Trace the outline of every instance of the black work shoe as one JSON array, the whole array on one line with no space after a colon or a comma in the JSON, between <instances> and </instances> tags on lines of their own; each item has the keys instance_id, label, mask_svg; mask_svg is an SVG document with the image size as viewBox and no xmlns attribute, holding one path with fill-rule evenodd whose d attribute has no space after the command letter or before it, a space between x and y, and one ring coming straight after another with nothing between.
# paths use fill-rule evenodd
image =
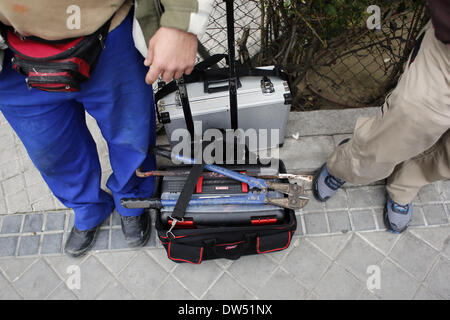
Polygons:
<instances>
[{"instance_id":1,"label":"black work shoe","mask_svg":"<svg viewBox=\"0 0 450 320\"><path fill-rule=\"evenodd\" d=\"M127 243L129 247L135 247L144 246L148 240L150 235L151 227L151 218L148 210L145 210L144 213L138 216L121 216L121 220L122 230L124 234Z\"/></svg>"},{"instance_id":2,"label":"black work shoe","mask_svg":"<svg viewBox=\"0 0 450 320\"><path fill-rule=\"evenodd\" d=\"M68 256L73 257L79 257L86 253L94 244L99 229L99 225L91 229L84 231L79 230L74 226L71 231L65 245L65 252Z\"/></svg>"}]
</instances>

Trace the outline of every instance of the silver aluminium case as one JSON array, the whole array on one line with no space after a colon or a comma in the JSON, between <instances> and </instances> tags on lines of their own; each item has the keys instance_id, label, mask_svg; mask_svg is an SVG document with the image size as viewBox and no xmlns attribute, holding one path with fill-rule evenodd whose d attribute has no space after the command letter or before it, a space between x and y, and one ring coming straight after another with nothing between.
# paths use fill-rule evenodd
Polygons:
<instances>
[{"instance_id":1,"label":"silver aluminium case","mask_svg":"<svg viewBox=\"0 0 450 320\"><path fill-rule=\"evenodd\" d=\"M287 121L291 106L291 94L288 83L278 77L271 77L249 76L239 78L237 91L238 109L238 127L244 130L255 129L259 136L257 149L250 146L250 151L255 151L273 148L283 144ZM191 110L194 122L201 121L202 134L209 128L226 129L231 128L229 91L228 90L228 79L213 85L217 87L225 87L223 91L211 93L205 92L204 82L199 82L186 84ZM173 147L179 141L171 141L171 136L175 129L186 128L186 125L178 90L159 100L157 107L165 126L166 133ZM272 70L273 66L259 67L263 69Z\"/></svg>"}]
</instances>

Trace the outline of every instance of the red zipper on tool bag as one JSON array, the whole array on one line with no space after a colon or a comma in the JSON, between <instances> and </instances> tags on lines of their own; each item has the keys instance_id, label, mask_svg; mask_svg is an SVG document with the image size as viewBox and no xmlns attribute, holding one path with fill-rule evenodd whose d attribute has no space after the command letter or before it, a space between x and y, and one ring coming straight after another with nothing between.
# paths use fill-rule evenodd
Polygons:
<instances>
[{"instance_id":1,"label":"red zipper on tool bag","mask_svg":"<svg viewBox=\"0 0 450 320\"><path fill-rule=\"evenodd\" d=\"M202 193L203 186L203 182L204 178L203 176L200 176L197 182L196 189L196 193Z\"/></svg>"},{"instance_id":2,"label":"red zipper on tool bag","mask_svg":"<svg viewBox=\"0 0 450 320\"><path fill-rule=\"evenodd\" d=\"M251 223L253 225L264 225L275 224L277 223L277 219L275 218L252 218Z\"/></svg>"}]
</instances>

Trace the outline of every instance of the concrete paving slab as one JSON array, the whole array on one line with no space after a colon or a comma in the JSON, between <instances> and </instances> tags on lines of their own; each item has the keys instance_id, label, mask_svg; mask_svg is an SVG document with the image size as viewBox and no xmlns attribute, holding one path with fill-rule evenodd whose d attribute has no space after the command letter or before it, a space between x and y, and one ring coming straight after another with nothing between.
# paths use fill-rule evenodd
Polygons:
<instances>
[{"instance_id":1,"label":"concrete paving slab","mask_svg":"<svg viewBox=\"0 0 450 320\"><path fill-rule=\"evenodd\" d=\"M158 240L153 226L151 239L145 248L131 250L127 247L120 229L120 218L115 212L102 226L93 251L78 259L66 257L61 250L73 223L73 211L65 208L51 193L37 170L33 167L20 142L4 119L0 114L0 154L9 153L10 157L0 159L0 299L189 299L403 299L450 299L450 284L447 280L450 262L450 181L442 181L423 188L414 202L413 217L407 232L397 235L385 231L382 215L385 198L385 188L382 182L367 186L347 185L325 204L312 199L306 207L297 212L298 229L288 249L264 255L247 256L235 261L224 260L206 261L200 265L176 264L170 260ZM290 172L314 171L323 163L342 139L350 137L357 118L377 113L377 108L340 111L320 111L312 113L292 113L289 120L286 142L281 152ZM88 116L88 123L98 144L103 174L103 187L110 172L107 147L93 119ZM367 286L369 265L380 267L381 287L370 291ZM81 289L69 289L66 282L74 274L69 271L78 266L81 273ZM167 136L158 136L159 143L167 143ZM296 139L291 136L297 132L301 135Z\"/></svg>"}]
</instances>

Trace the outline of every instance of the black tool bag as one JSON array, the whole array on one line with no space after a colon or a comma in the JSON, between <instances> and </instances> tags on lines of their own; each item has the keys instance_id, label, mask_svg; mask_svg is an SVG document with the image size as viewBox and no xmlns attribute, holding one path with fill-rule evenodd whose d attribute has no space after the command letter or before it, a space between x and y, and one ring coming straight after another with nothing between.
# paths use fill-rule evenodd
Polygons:
<instances>
[{"instance_id":1,"label":"black tool bag","mask_svg":"<svg viewBox=\"0 0 450 320\"><path fill-rule=\"evenodd\" d=\"M199 217L200 212L186 211L189 201L194 193L199 191L199 184L204 168L204 164L195 164L189 174L185 179L182 188L176 185L168 188L164 187L167 177L159 179L158 188L156 194L160 199L164 191L177 193L177 203L169 215L157 210L155 226L160 240L167 252L168 258L175 262L185 262L198 264L205 260L220 258L233 259L246 255L267 253L287 249L297 228L297 223L294 210L277 208L273 216L266 216L267 211L256 212L250 205L239 209L246 218L236 220L236 215L227 215L228 206L224 206L222 211L223 219ZM231 123L234 130L238 129L237 86L237 78L234 54L233 0L226 0L229 56L228 58L229 66L228 74L230 98L230 111ZM183 78L177 85L188 131L194 136L194 127L185 83ZM223 180L210 179L208 185L208 196L215 195L223 195ZM225 168L241 172L247 168L264 167L258 160L254 165L245 164L243 168L236 165L237 157L234 165L223 165ZM242 186L236 189L230 180L227 188L244 193L251 191ZM286 169L283 163L279 161L278 173L286 173ZM237 146L238 141L223 141L224 144L232 143L239 148L245 148L245 144ZM244 161L251 157L246 149ZM180 167L170 167L165 170L178 170ZM216 206L213 214L219 214ZM229 160L230 156L225 154L225 160ZM224 75L223 71L219 71L220 77Z\"/></svg>"},{"instance_id":2,"label":"black tool bag","mask_svg":"<svg viewBox=\"0 0 450 320\"><path fill-rule=\"evenodd\" d=\"M180 212L173 212L169 215L157 210L155 225L160 240L167 252L168 258L175 262L185 262L198 264L205 260L223 258L235 260L244 255L261 254L287 249L297 228L297 223L294 210L279 208L267 218L268 211L252 212L250 208L243 208L241 214L247 216L251 215L252 221L239 224L232 221L226 221L222 223L205 222L201 220L198 225L195 217L199 215L194 211L188 212L184 209ZM159 179L157 195L160 197L163 191L164 181L167 177ZM169 232L172 221L167 218L177 218L180 222ZM235 219L236 215L228 215L225 209L222 213L224 219ZM193 183L187 177L185 186L192 184L198 187L198 180ZM280 162L280 173L286 173L284 164ZM169 167L165 170L178 170L180 167ZM214 191L210 188L207 195L214 194ZM220 180L216 179L218 185L224 185ZM217 195L224 193L216 190ZM173 191L174 192L180 191L176 187ZM234 169L231 165L227 169Z\"/></svg>"}]
</instances>

